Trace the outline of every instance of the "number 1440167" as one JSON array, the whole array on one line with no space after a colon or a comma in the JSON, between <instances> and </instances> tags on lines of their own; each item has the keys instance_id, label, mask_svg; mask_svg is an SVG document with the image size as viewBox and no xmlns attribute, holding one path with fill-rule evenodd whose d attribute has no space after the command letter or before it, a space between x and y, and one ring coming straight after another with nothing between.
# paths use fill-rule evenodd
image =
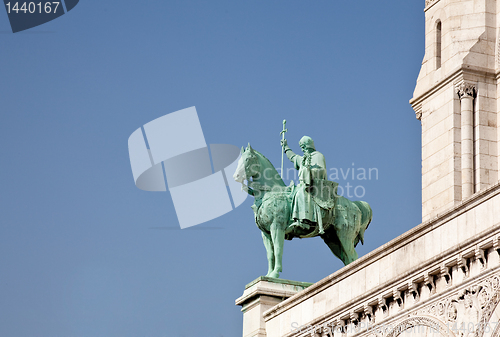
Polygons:
<instances>
[{"instance_id":1,"label":"number 1440167","mask_svg":"<svg viewBox=\"0 0 500 337\"><path fill-rule=\"evenodd\" d=\"M7 11L9 14L13 12L16 13L40 13L38 14L45 13L47 14L52 13L56 13L59 7L60 2L44 2L46 3L40 2L37 3L33 2L17 2L13 3L10 2L6 3Z\"/></svg>"}]
</instances>

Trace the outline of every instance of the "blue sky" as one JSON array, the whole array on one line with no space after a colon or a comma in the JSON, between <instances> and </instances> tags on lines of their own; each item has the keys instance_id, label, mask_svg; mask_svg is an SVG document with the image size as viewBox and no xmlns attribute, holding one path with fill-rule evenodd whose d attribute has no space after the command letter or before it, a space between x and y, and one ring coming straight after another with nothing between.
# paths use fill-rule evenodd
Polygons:
<instances>
[{"instance_id":1,"label":"blue sky","mask_svg":"<svg viewBox=\"0 0 500 337\"><path fill-rule=\"evenodd\" d=\"M421 223L421 187L420 124L409 104L424 52L424 1L253 0L247 1L81 1L71 12L55 20L24 32L12 34L5 11L0 10L1 191L0 196L0 336L85 336L224 337L241 335L243 315L233 301L243 293L244 285L267 272L267 263L260 233L254 223L250 198L234 211L191 229L180 230L169 193L144 192L135 187L128 157L127 139L134 130L157 117L192 106L196 106L207 143L245 145L249 142L279 167L281 156L279 140L283 119L287 119L289 145L299 153L298 141L304 134L312 137L330 169L377 168L378 180L338 179L339 185L363 186L363 199L371 204L375 216L366 233L365 245L357 248L360 257ZM319 238L285 242L283 278L314 283L343 267Z\"/></svg>"}]
</instances>

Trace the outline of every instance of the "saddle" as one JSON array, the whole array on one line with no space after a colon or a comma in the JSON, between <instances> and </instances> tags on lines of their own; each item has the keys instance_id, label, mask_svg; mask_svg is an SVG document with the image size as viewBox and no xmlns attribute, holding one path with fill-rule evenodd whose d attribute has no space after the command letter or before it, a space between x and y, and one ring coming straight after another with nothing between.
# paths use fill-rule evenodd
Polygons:
<instances>
[{"instance_id":1,"label":"saddle","mask_svg":"<svg viewBox=\"0 0 500 337\"><path fill-rule=\"evenodd\" d=\"M317 213L316 217L322 224L323 228L325 231L332 225L335 214L335 207L337 203L338 196L337 194L338 182L319 179L315 179L313 185L307 188L307 191L311 196L315 204L315 208ZM286 239L290 240L294 237L304 238L318 236L320 230L318 225L311 222L309 230L299 229L293 233L287 234ZM251 206L254 212L256 222L258 227L259 225L257 215L258 215L258 211L264 201L275 196L273 193L268 193L262 198L255 198L254 204ZM297 191L296 187L293 181L289 185L281 190L282 196L288 198L291 203ZM266 190L264 186L259 186L255 184L251 184L253 188L257 188L261 190Z\"/></svg>"}]
</instances>

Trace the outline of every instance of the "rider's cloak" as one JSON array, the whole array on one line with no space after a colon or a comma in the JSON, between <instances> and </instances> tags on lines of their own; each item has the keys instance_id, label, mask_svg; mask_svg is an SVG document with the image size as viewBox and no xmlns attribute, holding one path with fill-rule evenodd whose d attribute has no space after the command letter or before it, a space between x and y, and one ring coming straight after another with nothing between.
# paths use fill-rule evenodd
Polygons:
<instances>
[{"instance_id":1,"label":"rider's cloak","mask_svg":"<svg viewBox=\"0 0 500 337\"><path fill-rule=\"evenodd\" d=\"M310 155L310 163L307 155L302 156L295 154L292 150L287 150L287 156L294 165L295 169L299 169L299 179L300 183L297 187L297 192L294 197L292 203L292 218L295 220L308 220L311 222L317 222L315 214L314 202L312 196L308 191L315 187L315 181L323 180L327 180L327 174L325 158L319 151L313 151Z\"/></svg>"}]
</instances>

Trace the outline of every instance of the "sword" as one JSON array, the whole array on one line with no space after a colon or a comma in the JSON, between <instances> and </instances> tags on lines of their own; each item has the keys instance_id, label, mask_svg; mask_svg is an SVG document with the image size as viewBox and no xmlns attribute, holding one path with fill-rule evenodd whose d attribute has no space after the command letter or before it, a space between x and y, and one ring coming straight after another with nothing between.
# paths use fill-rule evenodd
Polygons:
<instances>
[{"instance_id":1,"label":"sword","mask_svg":"<svg viewBox=\"0 0 500 337\"><path fill-rule=\"evenodd\" d=\"M287 132L286 125L286 120L283 120L283 129L280 133L281 137L282 135L282 140L285 140L285 133ZM281 177L283 180L283 171L284 153L284 144L282 147L281 168Z\"/></svg>"}]
</instances>

